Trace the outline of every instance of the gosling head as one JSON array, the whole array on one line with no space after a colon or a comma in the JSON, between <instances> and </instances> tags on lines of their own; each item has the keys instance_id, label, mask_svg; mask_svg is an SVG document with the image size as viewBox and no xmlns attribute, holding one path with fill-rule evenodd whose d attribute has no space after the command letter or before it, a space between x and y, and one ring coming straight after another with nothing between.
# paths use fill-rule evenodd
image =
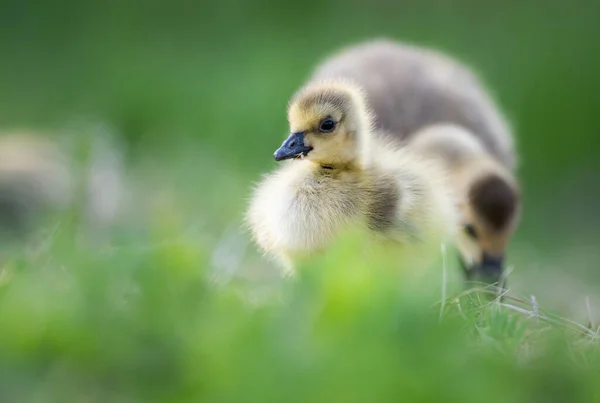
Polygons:
<instances>
[{"instance_id":1,"label":"gosling head","mask_svg":"<svg viewBox=\"0 0 600 403\"><path fill-rule=\"evenodd\" d=\"M323 165L350 164L359 162L365 149L369 131L371 130L372 120L363 92L360 88L350 83L334 81L309 84L297 92L290 101L288 112L288 119L290 127L290 135L274 153L274 159L278 161L302 158Z\"/></svg>"},{"instance_id":2,"label":"gosling head","mask_svg":"<svg viewBox=\"0 0 600 403\"><path fill-rule=\"evenodd\" d=\"M461 259L468 278L488 284L501 283L504 270L504 255L510 238L518 224L520 213L520 197L515 185L499 175L492 173L488 173L475 180L471 185L467 196L467 200L462 207L464 230L459 239L458 245L461 252Z\"/></svg>"}]
</instances>

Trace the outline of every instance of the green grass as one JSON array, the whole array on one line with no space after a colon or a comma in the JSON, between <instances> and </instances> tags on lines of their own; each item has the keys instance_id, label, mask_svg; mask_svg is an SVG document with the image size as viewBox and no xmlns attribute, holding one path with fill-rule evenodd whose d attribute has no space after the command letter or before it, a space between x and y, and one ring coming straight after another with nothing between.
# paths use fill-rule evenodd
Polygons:
<instances>
[{"instance_id":1,"label":"green grass","mask_svg":"<svg viewBox=\"0 0 600 403\"><path fill-rule=\"evenodd\" d=\"M378 401L442 402L593 401L600 397L597 329L545 312L534 299L508 295L491 299L484 289L463 289L450 262L452 251L423 278L414 279L409 273L395 270L399 263L383 255L367 256L357 253L359 238L343 237L329 252L307 263L293 280L280 281L252 249L235 249L235 232L219 246L230 250L222 256L239 255L235 271L224 277L214 253L219 245L194 233L176 213L167 211L148 217L140 233L120 232L110 243L99 245L82 235L68 218L41 236L34 249L7 252L0 274L0 402L353 402ZM265 281L264 273L271 273L270 281Z\"/></svg>"}]
</instances>

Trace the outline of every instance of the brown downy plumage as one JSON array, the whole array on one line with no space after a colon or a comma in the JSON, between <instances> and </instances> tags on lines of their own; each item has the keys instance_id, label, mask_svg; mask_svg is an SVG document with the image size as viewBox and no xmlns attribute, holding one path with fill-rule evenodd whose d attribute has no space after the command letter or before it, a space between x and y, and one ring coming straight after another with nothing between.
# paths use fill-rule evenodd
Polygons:
<instances>
[{"instance_id":1,"label":"brown downy plumage","mask_svg":"<svg viewBox=\"0 0 600 403\"><path fill-rule=\"evenodd\" d=\"M311 82L294 95L288 108L288 117L291 133L274 155L275 160L283 161L277 170L264 178L255 189L247 214L247 221L257 243L267 254L280 260L288 270L292 270L294 259L324 250L347 228L358 226L379 239L402 245L433 245L439 251L439 244L454 235L457 223L450 191L445 187L442 173L435 164L414 158L383 137L374 135L372 116L361 88L346 82L334 81Z\"/></svg>"},{"instance_id":2,"label":"brown downy plumage","mask_svg":"<svg viewBox=\"0 0 600 403\"><path fill-rule=\"evenodd\" d=\"M464 65L436 51L407 44L381 39L355 45L342 50L327 59L316 68L311 79L316 80L339 78L351 80L364 88L373 111L376 129L407 145L427 133L427 141L419 142L419 146L425 153L446 165L453 180L455 194L460 201L459 210L464 230L457 242L468 277L493 282L500 280L506 246L519 221L520 201L518 187L514 174L517 161L511 129L478 78Z\"/></svg>"},{"instance_id":3,"label":"brown downy plumage","mask_svg":"<svg viewBox=\"0 0 600 403\"><path fill-rule=\"evenodd\" d=\"M24 130L12 130L0 133L0 244L17 240L28 239L49 215L62 213L75 210L81 215L82 227L96 234L115 223L123 207L124 175L118 160L118 154L115 146L98 133L93 139L97 140L89 146L90 155L89 161L79 164L71 153L67 151L67 144L46 133Z\"/></svg>"},{"instance_id":4,"label":"brown downy plumage","mask_svg":"<svg viewBox=\"0 0 600 403\"><path fill-rule=\"evenodd\" d=\"M49 211L57 212L67 207L71 200L72 182L65 157L54 143L42 137L30 133L20 132L0 135L0 233L9 239L26 233L34 225L34 221L43 213Z\"/></svg>"},{"instance_id":5,"label":"brown downy plumage","mask_svg":"<svg viewBox=\"0 0 600 403\"><path fill-rule=\"evenodd\" d=\"M423 155L443 162L452 182L452 187L457 195L458 207L464 229L457 238L457 246L461 254L461 259L468 279L492 283L501 281L504 254L510 238L518 224L521 210L519 186L512 174L504 165L490 155L477 137L467 130L459 126L441 124L429 126L418 132L409 145L411 149Z\"/></svg>"}]
</instances>

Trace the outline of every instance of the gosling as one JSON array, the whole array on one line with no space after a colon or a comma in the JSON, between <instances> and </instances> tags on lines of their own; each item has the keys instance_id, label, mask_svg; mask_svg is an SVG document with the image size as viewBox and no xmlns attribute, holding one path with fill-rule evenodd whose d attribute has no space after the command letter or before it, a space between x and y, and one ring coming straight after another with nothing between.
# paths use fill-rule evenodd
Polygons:
<instances>
[{"instance_id":1,"label":"gosling","mask_svg":"<svg viewBox=\"0 0 600 403\"><path fill-rule=\"evenodd\" d=\"M436 165L411 156L400 147L375 134L373 127L374 119L363 89L349 81L328 80L308 83L293 96L288 108L288 120L291 133L274 154L274 160L283 162L279 169L265 177L254 190L246 218L256 242L265 253L282 263L287 274L294 274L294 259L324 251L346 228L356 225L379 239L402 245L437 245L454 236L457 224L451 193L444 185L443 175Z\"/></svg>"},{"instance_id":2,"label":"gosling","mask_svg":"<svg viewBox=\"0 0 600 403\"><path fill-rule=\"evenodd\" d=\"M71 180L65 157L55 145L49 140L28 132L11 132L5 133L0 137L0 233L9 239L22 236L30 231L34 224L34 219L39 218L42 212L51 211L56 212L65 210L70 202Z\"/></svg>"},{"instance_id":3,"label":"gosling","mask_svg":"<svg viewBox=\"0 0 600 403\"><path fill-rule=\"evenodd\" d=\"M520 207L520 191L518 183L504 165L492 157L479 139L463 127L453 125L441 124L429 126L417 133L409 144L409 148L422 155L443 162L451 181L451 185L457 195L457 204L464 227L457 237L456 243L461 255L461 262L467 279L490 284L500 283L504 286L507 280L503 278L502 259L509 240L517 225L521 214Z\"/></svg>"},{"instance_id":4,"label":"gosling","mask_svg":"<svg viewBox=\"0 0 600 403\"><path fill-rule=\"evenodd\" d=\"M353 80L363 87L367 94L374 113L374 123L378 133L406 145L424 135L429 137L415 148L425 150L424 154L437 160L449 169L462 227L462 234L456 240L463 266L468 279L480 279L486 282L497 282L503 277L505 250L520 221L521 200L515 173L518 162L511 128L478 78L468 67L437 51L413 45L385 39L378 39L353 45L341 50L324 60L312 73L311 80L338 78ZM439 135L431 135L430 126L434 126ZM443 129L438 125L451 125Z\"/></svg>"},{"instance_id":5,"label":"gosling","mask_svg":"<svg viewBox=\"0 0 600 403\"><path fill-rule=\"evenodd\" d=\"M89 162L78 161L68 150L69 142L60 136L28 130L8 130L0 133L0 245L7 241L30 238L33 234L49 216L56 214L61 215L70 210L77 211L86 221L84 227L94 234L99 234L113 225L121 218L125 200L123 196L124 174L119 168L117 149L103 133L96 135L89 149L90 153Z\"/></svg>"}]
</instances>

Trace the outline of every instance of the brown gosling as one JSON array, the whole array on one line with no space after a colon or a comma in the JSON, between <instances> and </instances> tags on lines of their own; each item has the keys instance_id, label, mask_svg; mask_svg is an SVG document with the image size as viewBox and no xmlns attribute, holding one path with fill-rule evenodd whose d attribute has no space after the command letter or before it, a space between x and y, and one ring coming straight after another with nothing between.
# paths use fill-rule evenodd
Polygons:
<instances>
[{"instance_id":1,"label":"brown gosling","mask_svg":"<svg viewBox=\"0 0 600 403\"><path fill-rule=\"evenodd\" d=\"M124 203L123 191L124 177L117 162L117 148L105 137L98 135L90 148L89 162L79 163L67 150L69 143L56 136L41 132L26 130L8 130L0 133L0 235L5 236L0 243L23 236L28 237L39 227L40 221L49 214L63 213L71 209L78 209L85 221L85 227L96 234L116 223L122 211Z\"/></svg>"},{"instance_id":2,"label":"brown gosling","mask_svg":"<svg viewBox=\"0 0 600 403\"><path fill-rule=\"evenodd\" d=\"M482 281L489 284L503 282L503 257L509 241L519 221L521 213L519 186L507 167L491 156L476 136L460 126L442 124L427 127L415 135L408 147L422 155L443 162L452 182L452 187L456 193L460 218L464 228L456 239L456 243L461 255L467 279Z\"/></svg>"},{"instance_id":3,"label":"brown gosling","mask_svg":"<svg viewBox=\"0 0 600 403\"><path fill-rule=\"evenodd\" d=\"M358 83L366 92L373 110L375 127L379 133L405 144L427 133L426 147L428 154L449 168L457 200L461 200L459 208L464 230L458 241L463 265L469 278L495 282L503 275L503 260L508 243L519 223L521 203L515 172L518 162L511 128L487 90L472 70L462 63L434 50L386 39L378 39L353 45L341 50L324 60L313 72L311 80L336 79L349 79ZM443 134L433 135L426 129L429 125L455 125L458 129L441 129ZM456 164L455 155L461 156Z\"/></svg>"},{"instance_id":4,"label":"brown gosling","mask_svg":"<svg viewBox=\"0 0 600 403\"><path fill-rule=\"evenodd\" d=\"M3 134L0 138L0 230L5 234L18 235L29 229L33 218L43 211L57 211L65 209L70 204L71 184L71 179L64 156L56 146L49 140L28 132L12 132Z\"/></svg>"},{"instance_id":5,"label":"brown gosling","mask_svg":"<svg viewBox=\"0 0 600 403\"><path fill-rule=\"evenodd\" d=\"M255 189L247 213L247 220L255 240L266 254L280 261L289 274L293 274L294 259L304 256L309 256L324 250L348 227L355 225L380 239L401 245L419 245L428 243L437 247L448 238L453 237L457 226L455 211L450 192L444 185L443 173L435 165L411 156L400 147L374 134L373 117L362 88L348 81L333 80L312 82L299 90L292 98L288 108L290 135L275 152L274 159L283 162L278 169L264 178Z\"/></svg>"}]
</instances>

